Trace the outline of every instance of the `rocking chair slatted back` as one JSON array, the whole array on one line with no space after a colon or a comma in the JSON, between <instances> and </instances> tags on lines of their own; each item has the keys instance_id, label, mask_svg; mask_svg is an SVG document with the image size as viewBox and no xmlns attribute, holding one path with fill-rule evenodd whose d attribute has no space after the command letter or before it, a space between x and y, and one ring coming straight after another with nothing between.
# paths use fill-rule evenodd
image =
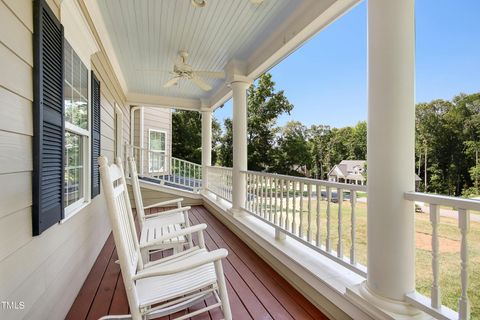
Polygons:
<instances>
[{"instance_id":1,"label":"rocking chair slatted back","mask_svg":"<svg viewBox=\"0 0 480 320\"><path fill-rule=\"evenodd\" d=\"M143 262L141 258L140 249L128 195L128 191L120 159L117 159L117 164L108 165L107 157L101 156L98 159L100 170L102 185L106 200L114 237L122 273L123 279L127 293L131 313L138 312L139 308L139 302L135 288L135 284L132 279L139 269L143 269Z\"/></svg>"},{"instance_id":2,"label":"rocking chair slatted back","mask_svg":"<svg viewBox=\"0 0 480 320\"><path fill-rule=\"evenodd\" d=\"M140 227L143 228L143 226L145 219L145 214L143 201L140 189L140 185L138 177L137 167L135 161L134 157L129 157L128 160L130 172L130 177L132 185L132 190L133 190L136 208L136 210L140 224Z\"/></svg>"}]
</instances>

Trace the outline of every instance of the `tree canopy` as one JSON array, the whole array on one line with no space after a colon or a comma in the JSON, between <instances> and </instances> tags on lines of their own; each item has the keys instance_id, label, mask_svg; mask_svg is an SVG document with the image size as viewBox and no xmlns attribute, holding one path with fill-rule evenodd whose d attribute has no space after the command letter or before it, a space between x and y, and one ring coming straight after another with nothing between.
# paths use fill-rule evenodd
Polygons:
<instances>
[{"instance_id":1,"label":"tree canopy","mask_svg":"<svg viewBox=\"0 0 480 320\"><path fill-rule=\"evenodd\" d=\"M277 91L271 75L265 73L248 90L247 110L248 114L248 170L275 172L280 174L297 175L327 180L328 171L342 160L367 160L367 121L360 121L354 126L335 128L321 124L308 127L297 121L289 121L283 126L278 126L277 121L280 116L289 112L294 108L282 90ZM420 190L450 195L467 195L480 194L480 93L470 95L460 94L451 100L436 100L426 103L421 103L416 106L416 139L415 144L417 173L423 180L420 184ZM201 158L201 116L198 112L181 111L173 113L173 152L174 156L199 163ZM223 122L224 129L222 133L218 121L213 120L213 164L230 167L233 165L233 143L232 120L228 118Z\"/></svg>"}]
</instances>

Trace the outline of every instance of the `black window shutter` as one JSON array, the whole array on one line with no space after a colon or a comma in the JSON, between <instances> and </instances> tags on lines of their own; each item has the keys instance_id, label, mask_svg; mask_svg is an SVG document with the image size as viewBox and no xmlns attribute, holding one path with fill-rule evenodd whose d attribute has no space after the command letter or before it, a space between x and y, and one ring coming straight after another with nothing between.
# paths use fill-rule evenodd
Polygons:
<instances>
[{"instance_id":1,"label":"black window shutter","mask_svg":"<svg viewBox=\"0 0 480 320\"><path fill-rule=\"evenodd\" d=\"M63 185L64 177L64 115L63 98L64 68L63 45L64 38L62 26L49 7L45 0L34 0L34 31L33 35L34 63L33 73L34 93L33 113L34 117L33 158L32 197L32 225L33 235L38 235L63 218L64 214L64 189Z\"/></svg>"},{"instance_id":2,"label":"black window shutter","mask_svg":"<svg viewBox=\"0 0 480 320\"><path fill-rule=\"evenodd\" d=\"M101 105L100 104L100 82L92 70L91 75L91 88L92 92L91 97L91 105L92 115L91 152L92 159L91 160L92 165L91 172L91 197L92 199L100 193L100 179L99 166L97 160L100 155L101 145L100 146L101 138L101 134L100 129L101 125L100 112Z\"/></svg>"}]
</instances>

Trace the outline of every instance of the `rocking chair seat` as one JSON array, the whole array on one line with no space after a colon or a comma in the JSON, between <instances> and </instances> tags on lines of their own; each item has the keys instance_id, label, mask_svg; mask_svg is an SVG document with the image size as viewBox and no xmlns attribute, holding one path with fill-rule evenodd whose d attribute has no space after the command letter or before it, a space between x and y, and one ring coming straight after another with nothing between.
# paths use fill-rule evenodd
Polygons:
<instances>
[{"instance_id":1,"label":"rocking chair seat","mask_svg":"<svg viewBox=\"0 0 480 320\"><path fill-rule=\"evenodd\" d=\"M215 284L217 280L215 272L214 264L210 263L190 270L175 274L155 277L147 279L141 279L137 281L137 292L141 308L150 306L159 302L165 301L177 298L189 293L191 293Z\"/></svg>"},{"instance_id":2,"label":"rocking chair seat","mask_svg":"<svg viewBox=\"0 0 480 320\"><path fill-rule=\"evenodd\" d=\"M139 279L136 282L139 303L140 308L147 307L162 301L166 301L184 296L186 294L193 293L201 289L204 289L210 286L216 286L217 278L214 263L212 262L184 271L170 274ZM155 269L168 267L170 269L181 268L185 263L185 259L194 260L208 252L204 249L198 249L186 254L179 254L179 258L174 258L159 264L157 264L143 270L147 272L155 272Z\"/></svg>"},{"instance_id":3,"label":"rocking chair seat","mask_svg":"<svg viewBox=\"0 0 480 320\"><path fill-rule=\"evenodd\" d=\"M157 223L154 219L146 220L140 236L140 245L155 241L156 239L172 232L181 230L182 226L178 223L165 225ZM164 245L161 245L157 248L150 248L153 249L158 249L174 247L178 245L184 244L188 241L185 236L181 236L170 239L164 241Z\"/></svg>"}]
</instances>

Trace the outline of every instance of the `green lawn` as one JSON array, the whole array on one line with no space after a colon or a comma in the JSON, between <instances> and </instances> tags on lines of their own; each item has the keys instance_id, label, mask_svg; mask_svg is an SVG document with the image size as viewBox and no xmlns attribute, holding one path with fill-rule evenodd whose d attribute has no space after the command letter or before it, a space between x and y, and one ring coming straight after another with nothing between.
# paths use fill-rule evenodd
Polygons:
<instances>
[{"instance_id":1,"label":"green lawn","mask_svg":"<svg viewBox=\"0 0 480 320\"><path fill-rule=\"evenodd\" d=\"M460 292L460 234L457 219L441 217L441 222L439 226L440 244L440 284L443 304L457 311ZM432 278L431 265L431 227L428 214L422 213L416 213L416 228L417 240L416 263L416 281L417 291L429 297ZM470 276L469 290L468 294L471 302L471 311L472 319L480 319L480 268L480 223L471 222L471 229L468 237L469 243ZM359 263L366 265L367 257L366 203L357 202L356 211L356 256ZM342 236L344 256L349 257L352 240L351 235L351 207L349 201L344 201L342 205ZM316 240L317 228L316 212L317 208L316 198L311 200L310 218L308 212L308 201L304 196L303 207L303 219L302 224L305 238L307 234L309 218L311 225L311 239ZM336 251L338 242L338 204L331 203L331 248ZM326 244L326 201L321 200L320 205L320 236L322 245ZM298 198L295 203L296 207L295 216L297 231L300 224L300 201ZM290 196L289 205L289 221L291 225L294 217L292 206L293 202ZM267 199L266 209L268 218L269 208ZM284 222L286 204L284 200Z\"/></svg>"}]
</instances>

